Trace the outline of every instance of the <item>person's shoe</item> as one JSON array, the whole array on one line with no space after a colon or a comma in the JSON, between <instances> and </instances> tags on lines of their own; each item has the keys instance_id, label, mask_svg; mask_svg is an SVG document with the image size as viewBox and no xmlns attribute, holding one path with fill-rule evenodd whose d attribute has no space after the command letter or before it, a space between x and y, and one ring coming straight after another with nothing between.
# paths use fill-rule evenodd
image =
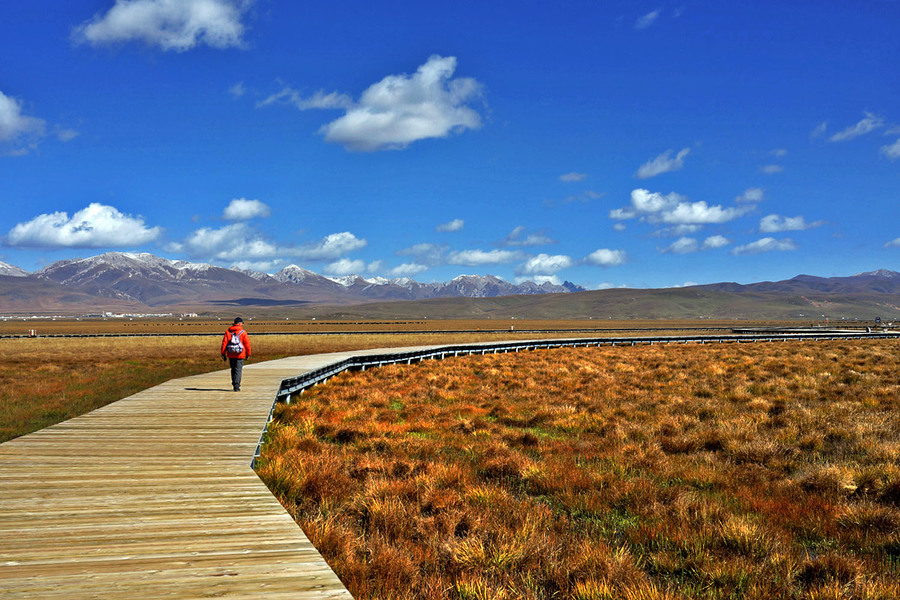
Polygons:
<instances>
[{"instance_id":1,"label":"person's shoe","mask_svg":"<svg viewBox=\"0 0 900 600\"><path fill-rule=\"evenodd\" d=\"M240 391L240 387L235 387L234 386L233 391L238 392Z\"/></svg>"}]
</instances>

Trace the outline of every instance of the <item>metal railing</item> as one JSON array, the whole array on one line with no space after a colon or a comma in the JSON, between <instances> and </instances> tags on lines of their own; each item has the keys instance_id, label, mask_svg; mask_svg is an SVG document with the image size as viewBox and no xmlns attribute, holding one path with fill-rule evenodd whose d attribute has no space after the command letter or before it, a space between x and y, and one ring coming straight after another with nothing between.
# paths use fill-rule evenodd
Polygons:
<instances>
[{"instance_id":1,"label":"metal railing","mask_svg":"<svg viewBox=\"0 0 900 600\"><path fill-rule=\"evenodd\" d=\"M274 400L267 422L260 437L251 466L255 467L275 407L279 402L290 403L294 397L315 386L326 382L331 378L343 372L361 370L388 365L417 363L426 360L435 360L459 356L493 354L568 347L588 347L672 344L760 343L765 342L814 341L850 339L900 339L900 333L890 332L828 332L778 333L754 335L706 335L565 339L459 344L433 347L429 349L353 356L283 380Z\"/></svg>"}]
</instances>

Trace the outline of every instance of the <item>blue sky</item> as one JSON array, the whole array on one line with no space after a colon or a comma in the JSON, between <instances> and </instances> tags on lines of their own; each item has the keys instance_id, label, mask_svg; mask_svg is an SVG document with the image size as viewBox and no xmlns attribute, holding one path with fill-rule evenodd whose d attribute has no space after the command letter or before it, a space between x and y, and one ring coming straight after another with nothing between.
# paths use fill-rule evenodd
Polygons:
<instances>
[{"instance_id":1,"label":"blue sky","mask_svg":"<svg viewBox=\"0 0 900 600\"><path fill-rule=\"evenodd\" d=\"M809 274L832 277L881 268L900 270L900 3L895 0L757 2L692 1L424 2L288 2L272 0L35 0L0 4L0 260L33 271L54 261L118 250L274 272L291 262L327 275L410 276L421 281L444 281L460 274L495 274L509 280L570 281L589 287L663 287L724 281L747 283Z\"/></svg>"}]
</instances>

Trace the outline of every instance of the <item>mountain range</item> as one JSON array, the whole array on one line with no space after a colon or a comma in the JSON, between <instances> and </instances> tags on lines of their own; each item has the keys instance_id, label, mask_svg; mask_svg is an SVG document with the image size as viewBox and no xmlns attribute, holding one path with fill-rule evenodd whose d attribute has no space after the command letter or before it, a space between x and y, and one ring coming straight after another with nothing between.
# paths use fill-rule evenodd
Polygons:
<instances>
[{"instance_id":1,"label":"mountain range","mask_svg":"<svg viewBox=\"0 0 900 600\"><path fill-rule=\"evenodd\" d=\"M742 284L727 282L678 288L586 290L568 282L562 285L528 283L514 284L493 276L462 275L444 283L423 283L407 278L326 277L292 264L275 274L224 268L206 264L174 261L148 254L110 252L89 258L58 261L34 273L0 262L0 314L86 314L106 311L137 313L183 312L223 312L241 306L260 314L289 314L302 317L357 318L418 318L693 319L706 318L729 319L870 319L900 320L900 272L877 270L844 277L820 277L801 275L787 280Z\"/></svg>"},{"instance_id":2,"label":"mountain range","mask_svg":"<svg viewBox=\"0 0 900 600\"><path fill-rule=\"evenodd\" d=\"M578 292L585 289L567 282L563 285L528 282L514 284L493 276L462 275L444 283L421 283L408 278L387 279L379 278L366 279L356 275L337 278L329 278L293 264L274 274L218 267L209 264L170 260L146 253L110 252L88 258L57 261L33 273L0 261L0 308L4 312L35 310L35 306L48 309L83 304L86 297L95 297L93 304L100 308L135 309L142 307L172 307L230 305L263 306L316 304L346 305L372 301L416 300L465 297L476 298L517 295Z\"/></svg>"}]
</instances>

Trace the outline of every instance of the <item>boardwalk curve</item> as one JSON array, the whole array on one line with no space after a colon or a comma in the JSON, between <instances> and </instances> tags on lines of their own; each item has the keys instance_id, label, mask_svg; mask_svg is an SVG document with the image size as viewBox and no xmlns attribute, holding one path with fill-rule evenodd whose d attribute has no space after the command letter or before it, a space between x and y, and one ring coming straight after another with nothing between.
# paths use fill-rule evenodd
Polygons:
<instances>
[{"instance_id":1,"label":"boardwalk curve","mask_svg":"<svg viewBox=\"0 0 900 600\"><path fill-rule=\"evenodd\" d=\"M0 445L0 598L20 599L141 598L352 598L300 529L249 466L282 379L348 357L349 353L291 358L246 365L242 393L231 392L228 371L175 379L121 400L87 414Z\"/></svg>"},{"instance_id":2,"label":"boardwalk curve","mask_svg":"<svg viewBox=\"0 0 900 600\"><path fill-rule=\"evenodd\" d=\"M802 336L772 336L695 336L655 338L608 338L552 340L368 350L287 358L246 366L241 393L232 393L227 370L172 380L58 425L0 444L0 598L30 599L133 598L336 598L352 598L304 534L249 467L276 396L285 401L342 370L474 353L504 352L575 345L784 341L809 339ZM852 337L897 338L891 334L863 335Z\"/></svg>"}]
</instances>

